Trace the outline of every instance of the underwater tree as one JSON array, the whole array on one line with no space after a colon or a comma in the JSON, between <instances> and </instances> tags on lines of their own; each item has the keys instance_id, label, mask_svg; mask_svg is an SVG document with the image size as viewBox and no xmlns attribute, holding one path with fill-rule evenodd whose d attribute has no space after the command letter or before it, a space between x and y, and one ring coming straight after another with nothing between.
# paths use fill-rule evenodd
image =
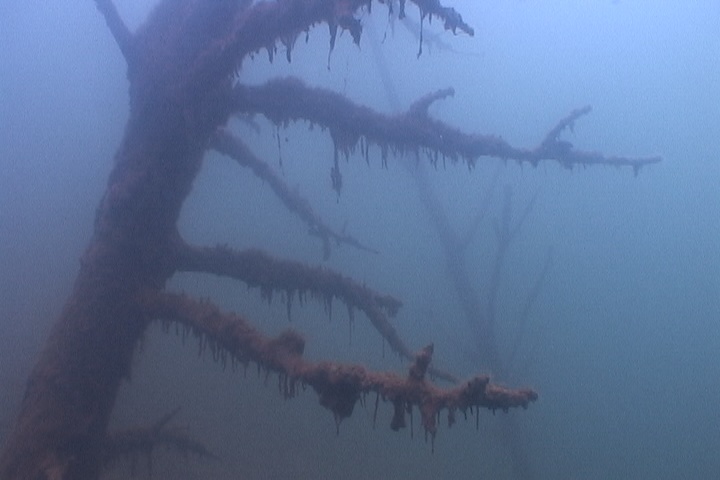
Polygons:
<instances>
[{"instance_id":1,"label":"underwater tree","mask_svg":"<svg viewBox=\"0 0 720 480\"><path fill-rule=\"evenodd\" d=\"M428 94L397 115L385 115L353 103L339 94L309 86L295 78L275 79L254 87L236 81L244 59L263 48L273 55L279 42L285 45L289 59L296 38L320 22L329 26L332 50L339 28L359 43L362 28L357 13L372 6L372 0L284 0L257 2L246 0L161 0L142 26L130 33L110 0L95 0L128 65L130 112L123 139L96 215L93 233L72 292L29 377L20 412L0 458L0 479L96 479L112 456L154 441L174 442L178 447L201 452L203 447L185 438L159 435L169 416L152 427L112 436L107 428L120 386L130 373L131 360L144 333L153 320L176 325L196 335L218 360L249 364L278 375L283 395L291 398L301 387L310 386L338 422L352 414L355 404L371 393L393 405L392 429L404 428L407 416L416 407L427 436L435 436L439 413L445 411L451 424L458 412L479 414L480 407L496 410L528 405L538 397L532 389L509 389L491 383L485 374L460 382L453 375L431 369L432 345L413 354L388 320L401 306L400 302L330 270L275 258L258 250L237 251L226 247L203 247L186 244L176 228L180 212L208 149L226 153L264 178L287 207L309 225L311 232L322 239L326 253L333 242L366 248L354 238L328 228L303 199L285 185L225 126L232 115L259 114L280 125L301 119L328 129L337 153L331 171L332 186L339 192L343 183L337 157L360 148L366 156L370 145L378 145L385 162L390 154L427 153L433 163L440 158L473 166L482 156L535 164L544 160L555 160L565 166L602 164L638 168L660 159L617 157L577 150L559 135L590 108L576 109L554 127L536 149L515 148L496 136L466 133L428 116L428 105L453 93L450 89ZM304 360L304 339L292 330L267 338L237 313L223 312L209 301L165 291L166 282L177 272L196 272L228 277L258 288L268 300L276 291L284 294L289 308L292 298L317 297L328 310L335 299L346 304L349 311L360 310L398 355L412 362L407 375L371 371L363 366ZM448 30L473 35L473 30L454 9L441 5L438 0L412 0L423 19L436 17ZM406 0L378 0L394 14L404 17ZM441 389L427 379L428 373L456 384Z\"/></svg>"}]
</instances>

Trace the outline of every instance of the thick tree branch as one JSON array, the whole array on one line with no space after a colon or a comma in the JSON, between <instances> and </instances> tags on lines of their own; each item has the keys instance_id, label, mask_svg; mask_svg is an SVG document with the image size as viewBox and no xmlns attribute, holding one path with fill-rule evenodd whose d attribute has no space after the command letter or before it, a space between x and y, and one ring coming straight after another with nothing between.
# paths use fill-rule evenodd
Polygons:
<instances>
[{"instance_id":1,"label":"thick tree branch","mask_svg":"<svg viewBox=\"0 0 720 480\"><path fill-rule=\"evenodd\" d=\"M223 35L216 35L215 39L199 58L194 69L194 83L202 83L226 76L238 69L245 57L262 49L266 49L272 59L276 51L276 42L280 42L286 47L286 58L290 61L293 47L298 36L318 23L326 23L330 31L330 50L333 49L339 28L349 32L355 43L359 43L362 30L361 22L355 15L358 10L371 8L372 0L280 0L271 2L267 1L260 2L246 8L237 8L229 26L222 26L228 32ZM410 0L420 8L421 16L437 17L443 21L445 28L455 32L459 30L473 36L474 31L453 8L443 7L438 0ZM405 0L399 2L403 13Z\"/></svg>"},{"instance_id":2,"label":"thick tree branch","mask_svg":"<svg viewBox=\"0 0 720 480\"><path fill-rule=\"evenodd\" d=\"M366 312L376 309L392 317L396 315L403 302L391 296L378 293L363 285L358 284L350 278L322 267L312 267L299 262L277 259L257 249L238 251L225 246L209 247L195 247L184 244L177 247L176 267L179 272L185 271L209 273L232 278L242 281L250 287L259 287L264 299L271 300L274 291L283 291L290 300L297 294L302 302L308 293L314 297L321 298L330 310L333 298L341 299L351 310L356 308Z\"/></svg>"},{"instance_id":3,"label":"thick tree branch","mask_svg":"<svg viewBox=\"0 0 720 480\"><path fill-rule=\"evenodd\" d=\"M211 147L237 161L240 165L251 169L254 174L268 184L289 211L295 214L308 225L310 233L320 238L323 242L324 260L329 259L332 241L338 244L345 244L375 254L379 252L361 243L354 237L343 232L337 232L331 228L315 213L307 199L301 196L298 191L290 189L283 179L264 161L256 156L242 141L225 128L220 128L211 140Z\"/></svg>"},{"instance_id":4,"label":"thick tree branch","mask_svg":"<svg viewBox=\"0 0 720 480\"><path fill-rule=\"evenodd\" d=\"M280 41L288 48L287 55L290 60L290 52L296 36L318 23L328 23L331 35L331 48L333 47L338 27L349 31L355 43L359 42L362 29L360 22L355 16L355 12L363 8L371 8L372 0L281 0L276 2L262 2L245 11L238 19L231 39L227 47L230 51L234 51L240 60L248 54L263 48L273 51L276 42ZM474 31L453 8L443 7L438 0L410 0L417 5L423 18L427 16L440 18L444 23L445 28L454 32L458 30L473 36ZM399 16L404 17L405 0L401 0ZM393 2L387 2L391 9Z\"/></svg>"},{"instance_id":5,"label":"thick tree branch","mask_svg":"<svg viewBox=\"0 0 720 480\"><path fill-rule=\"evenodd\" d=\"M234 90L235 109L240 112L262 114L277 124L284 124L298 120L305 120L328 128L338 151L348 154L360 144L367 157L367 144L377 144L381 149L384 162L390 150L401 153L427 151L434 163L441 157L456 161L463 158L471 168L480 157L491 157L529 163L534 166L544 160L554 160L569 168L578 165L593 165L630 166L637 173L641 167L660 161L660 157L639 157L607 156L601 153L576 150L570 142L559 140L560 132L571 125L578 117L589 112L589 107L574 111L551 130L540 145L534 149L518 148L512 146L498 136L465 133L427 115L426 108L434 101L452 94L452 90L442 90L422 98L411 107L407 113L396 115L386 115L356 104L339 94L325 89L308 87L300 80L293 78L283 78L270 81L260 86L237 85Z\"/></svg>"},{"instance_id":6,"label":"thick tree branch","mask_svg":"<svg viewBox=\"0 0 720 480\"><path fill-rule=\"evenodd\" d=\"M236 314L223 312L208 302L200 302L183 295L149 292L140 300L147 314L164 321L176 321L188 327L214 350L226 352L242 363L252 362L269 372L278 373L281 390L287 398L295 396L300 385L310 385L319 396L320 404L332 411L338 424L352 414L355 404L370 392L375 392L379 398L393 403L394 411L391 427L396 430L404 427L407 413L415 406L420 410L424 430L434 438L437 428L436 421L441 410L447 410L449 425L454 422L456 411L466 412L482 408L507 410L513 407L526 407L537 398L537 393L530 389L513 390L491 384L487 376L476 376L454 388L440 389L425 379L432 354L432 346L426 347L415 357L408 376L402 377L393 373L373 372L360 365L347 365L330 362L310 362L303 359L304 341L296 332L287 331L274 338L268 338L256 330L243 318Z\"/></svg>"}]
</instances>

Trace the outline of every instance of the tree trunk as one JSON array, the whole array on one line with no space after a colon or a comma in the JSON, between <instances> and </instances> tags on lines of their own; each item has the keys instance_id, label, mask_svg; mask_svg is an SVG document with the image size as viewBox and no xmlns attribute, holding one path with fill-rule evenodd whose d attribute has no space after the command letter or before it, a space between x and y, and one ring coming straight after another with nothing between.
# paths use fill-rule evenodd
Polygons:
<instances>
[{"instance_id":1,"label":"tree trunk","mask_svg":"<svg viewBox=\"0 0 720 480\"><path fill-rule=\"evenodd\" d=\"M192 112L188 115L187 103L156 94L151 102L135 103L104 197L97 212L93 237L81 261L81 269L72 293L44 348L29 379L19 418L0 460L0 479L93 479L98 477L102 458L101 451L109 419L120 383L129 373L134 349L149 321L136 305L136 296L146 289L161 289L174 270L171 256L176 224L182 203L199 168L211 127L192 123Z\"/></svg>"}]
</instances>

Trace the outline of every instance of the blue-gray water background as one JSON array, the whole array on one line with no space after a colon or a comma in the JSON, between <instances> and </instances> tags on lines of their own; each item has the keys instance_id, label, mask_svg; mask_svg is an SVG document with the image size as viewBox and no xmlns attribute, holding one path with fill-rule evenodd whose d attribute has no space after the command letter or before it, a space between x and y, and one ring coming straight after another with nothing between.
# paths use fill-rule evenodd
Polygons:
<instances>
[{"instance_id":1,"label":"blue-gray water background","mask_svg":"<svg viewBox=\"0 0 720 480\"><path fill-rule=\"evenodd\" d=\"M536 205L510 250L500 289L498 331L501 351L509 345L520 306L540 270L547 250L552 247L555 260L531 314L518 368L508 382L536 387L541 397L529 410L510 413L537 478L575 479L710 478L720 477L720 431L717 404L720 399L720 113L720 3L708 1L515 1L453 2L476 31L476 37L439 35L452 51L428 43L418 60L416 38L401 22L388 23L385 7L376 4L359 49L343 34L328 62L328 32L323 25L298 40L289 65L282 54L270 65L264 51L244 63L240 80L252 83L281 74L299 75L311 84L328 87L381 111L392 111L370 42L379 42L403 108L432 89L454 86L456 97L432 105L430 114L470 132L496 133L517 146L535 146L554 123L576 107L591 103L594 111L563 136L580 148L624 155L663 155L663 163L639 171L601 167L566 170L550 161L537 167L503 164L491 208L469 252L466 265L482 295L496 247L491 221L501 213L503 187L513 188L513 208L518 214L536 194ZM0 8L0 443L15 415L32 362L70 290L127 116L127 85L123 60L92 1L1 2ZM197 359L197 343L157 329L150 331L137 357L132 382L122 391L113 424L118 427L152 421L181 405L178 422L223 459L206 463L159 453L154 474L171 478L513 478L503 419L484 411L477 433L473 419L439 431L433 455L419 433L389 431L390 406L381 406L377 428L372 428L372 405L357 408L336 437L333 416L320 407L311 391L289 402L278 396L275 380L223 370L209 358ZM405 160L390 159L388 169L382 169L379 150L371 147L369 168L358 154L341 164L345 185L339 200L329 185L333 148L328 134L300 123L280 130L258 118L259 134L238 121L236 128L260 155L283 173L327 221L383 252L377 256L341 247L324 263L319 243L300 221L288 214L266 185L224 158L210 154L183 213L181 232L195 243L261 247L279 256L331 267L405 301L395 325L414 349L434 341L437 363L463 376L485 369L471 362L473 346L446 273L440 243L424 212ZM376 368L401 370L405 365L384 350L379 336L358 313L350 336L345 308L336 303L331 323L318 304L294 307L292 327L307 334L307 356L364 362ZM470 173L463 164L431 171L430 179L455 229L463 231L480 206L499 162L485 159ZM279 297L268 307L255 292L227 281L195 276L175 279L172 287L211 297L226 308L240 310L271 334L289 326ZM120 13L134 29L148 12L144 1L117 0ZM439 22L432 22L425 34L442 33ZM418 23L418 10L408 5L409 18ZM121 467L108 478L129 472Z\"/></svg>"}]
</instances>

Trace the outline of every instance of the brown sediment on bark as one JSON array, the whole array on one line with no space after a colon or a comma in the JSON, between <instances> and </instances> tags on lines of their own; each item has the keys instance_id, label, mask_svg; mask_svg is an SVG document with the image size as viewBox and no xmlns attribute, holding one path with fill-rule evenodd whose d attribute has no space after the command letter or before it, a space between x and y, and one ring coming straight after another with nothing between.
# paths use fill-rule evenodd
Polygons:
<instances>
[{"instance_id":1,"label":"brown sediment on bark","mask_svg":"<svg viewBox=\"0 0 720 480\"><path fill-rule=\"evenodd\" d=\"M391 427L396 430L405 426L405 414L413 408L420 409L423 428L433 437L437 431L436 418L441 411L447 410L451 425L456 411L466 412L478 408L507 410L514 407L526 407L537 398L537 393L530 389L510 389L490 383L489 376L478 375L454 387L443 389L428 381L426 376L433 352L432 346L425 347L416 356L407 376L386 372L371 371L361 365L350 365L327 361L313 362L303 359L304 339L297 333L289 329L272 339L255 330L241 315L221 311L210 302L197 301L185 295L148 292L141 300L147 314L164 322L167 326L174 321L186 326L221 359L226 355L243 364L256 363L261 369L278 374L282 393L287 398L295 397L301 384L312 387L319 396L319 402L333 413L338 423L351 415L355 405L364 395L373 392L396 407Z\"/></svg>"}]
</instances>

